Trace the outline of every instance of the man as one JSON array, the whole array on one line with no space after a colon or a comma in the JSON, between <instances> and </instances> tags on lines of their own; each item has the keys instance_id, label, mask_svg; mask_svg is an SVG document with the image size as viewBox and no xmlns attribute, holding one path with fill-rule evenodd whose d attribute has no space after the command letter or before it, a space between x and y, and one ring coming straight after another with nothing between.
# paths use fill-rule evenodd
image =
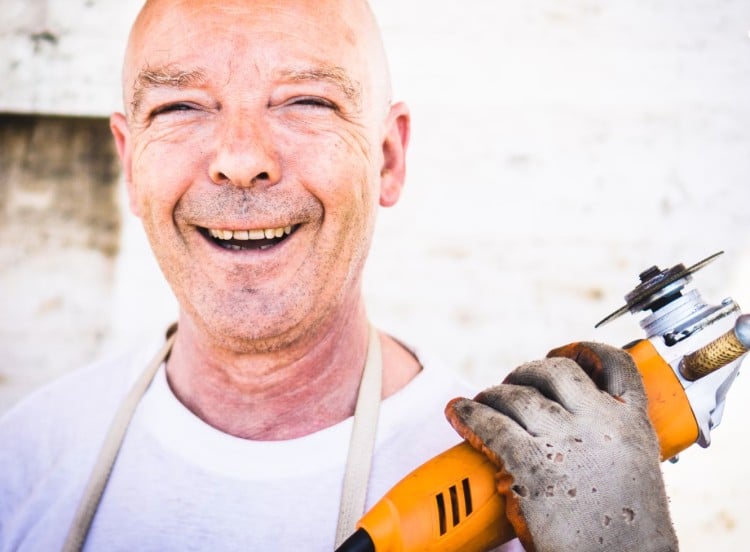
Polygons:
<instances>
[{"instance_id":1,"label":"man","mask_svg":"<svg viewBox=\"0 0 750 552\"><path fill-rule=\"evenodd\" d=\"M391 102L388 72L379 32L367 4L359 0L233 0L229 1L155 0L146 3L134 24L127 47L123 73L125 113L112 115L111 126L122 162L132 212L141 219L151 246L180 304L177 330L159 355L160 342L126 358L107 361L67 378L10 412L1 426L0 540L3 550L49 550L77 540L91 550L302 550L332 550L347 459L352 424L365 364L374 364L382 402L368 487L354 488L371 504L412 468L459 440L439 414L447 400L468 390L389 335L371 331L361 293L361 272L371 242L377 207L396 204L403 186L410 119L405 104ZM96 460L120 404L147 364L157 373L122 424L126 431L110 477L99 478L103 494L82 518L74 514L91 474L103 470ZM480 448L493 419L462 403L450 410L453 423ZM380 347L383 363L365 359ZM69 536L82 525L80 538Z\"/></svg>"}]
</instances>

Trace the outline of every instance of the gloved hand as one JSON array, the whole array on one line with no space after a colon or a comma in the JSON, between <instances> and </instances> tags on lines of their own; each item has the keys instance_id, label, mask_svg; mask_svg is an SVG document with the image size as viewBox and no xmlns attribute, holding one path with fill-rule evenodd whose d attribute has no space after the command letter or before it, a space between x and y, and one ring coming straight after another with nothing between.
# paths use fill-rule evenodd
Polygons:
<instances>
[{"instance_id":1,"label":"gloved hand","mask_svg":"<svg viewBox=\"0 0 750 552\"><path fill-rule=\"evenodd\" d=\"M651 551L677 551L678 545L669 514L667 500L660 469L658 440L647 416L647 401L640 376L630 355L621 349L594 343L576 343L550 352L547 359L522 365L509 374L503 384L485 390L474 399L453 399L446 408L446 415L459 434L484 453L498 466L497 484L499 493L507 498L506 513L522 543L528 552Z\"/></svg>"}]
</instances>

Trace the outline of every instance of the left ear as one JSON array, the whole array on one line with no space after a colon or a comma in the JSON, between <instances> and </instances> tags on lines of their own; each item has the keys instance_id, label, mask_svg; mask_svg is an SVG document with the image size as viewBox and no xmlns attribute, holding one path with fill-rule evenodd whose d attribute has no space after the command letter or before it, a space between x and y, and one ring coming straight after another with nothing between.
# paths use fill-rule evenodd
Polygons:
<instances>
[{"instance_id":1,"label":"left ear","mask_svg":"<svg viewBox=\"0 0 750 552\"><path fill-rule=\"evenodd\" d=\"M406 155L410 132L410 115L408 107L403 103L399 102L391 106L386 122L385 134L382 145L383 159L380 175L381 179L380 192L380 205L384 207L390 207L398 201L405 181Z\"/></svg>"}]
</instances>

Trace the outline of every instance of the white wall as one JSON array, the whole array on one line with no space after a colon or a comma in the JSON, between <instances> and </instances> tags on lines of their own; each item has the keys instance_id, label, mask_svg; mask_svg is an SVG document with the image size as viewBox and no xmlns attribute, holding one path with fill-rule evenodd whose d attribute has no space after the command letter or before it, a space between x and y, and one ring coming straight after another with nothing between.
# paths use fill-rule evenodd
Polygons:
<instances>
[{"instance_id":1,"label":"white wall","mask_svg":"<svg viewBox=\"0 0 750 552\"><path fill-rule=\"evenodd\" d=\"M104 115L120 106L120 68L124 42L131 22L142 2L130 0L0 0L3 14L0 20L0 111L24 113L56 113L66 115Z\"/></svg>"},{"instance_id":2,"label":"white wall","mask_svg":"<svg viewBox=\"0 0 750 552\"><path fill-rule=\"evenodd\" d=\"M413 109L413 136L408 184L402 204L382 213L365 285L372 316L379 325L441 355L447 364L482 386L499 380L510 368L570 340L595 339L620 345L642 335L635 317L623 318L596 332L592 324L622 305L623 295L637 283L637 273L651 265L691 264L716 251L726 250L724 257L697 274L695 281L706 299L715 303L728 296L750 306L750 186L750 4L745 0L632 2L459 0L414 1L375 0L393 66L397 99L405 99ZM750 412L750 388L742 376L730 394L724 420L709 451L689 450L678 465L664 465L683 550L739 550L750 537L750 519L743 504L750 488L743 469L748 450L743 420ZM115 277L111 345L119 347L141 334L157 332L173 315L173 305L148 254L137 223L129 219ZM120 52L106 52L116 65Z\"/></svg>"}]
</instances>

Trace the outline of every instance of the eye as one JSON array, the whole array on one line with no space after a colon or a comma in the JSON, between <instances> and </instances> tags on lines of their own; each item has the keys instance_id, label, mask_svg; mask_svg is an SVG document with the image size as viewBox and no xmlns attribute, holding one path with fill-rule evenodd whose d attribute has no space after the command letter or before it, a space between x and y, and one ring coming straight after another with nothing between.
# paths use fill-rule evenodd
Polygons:
<instances>
[{"instance_id":1,"label":"eye","mask_svg":"<svg viewBox=\"0 0 750 552\"><path fill-rule=\"evenodd\" d=\"M162 106L157 107L150 112L150 117L152 118L162 114L185 111L193 110L195 108L189 104L180 102L176 102L174 103L166 104Z\"/></svg>"},{"instance_id":2,"label":"eye","mask_svg":"<svg viewBox=\"0 0 750 552\"><path fill-rule=\"evenodd\" d=\"M312 96L306 96L293 99L290 103L293 105L302 106L307 106L317 108L323 108L337 110L336 105L330 101L320 97Z\"/></svg>"}]
</instances>

